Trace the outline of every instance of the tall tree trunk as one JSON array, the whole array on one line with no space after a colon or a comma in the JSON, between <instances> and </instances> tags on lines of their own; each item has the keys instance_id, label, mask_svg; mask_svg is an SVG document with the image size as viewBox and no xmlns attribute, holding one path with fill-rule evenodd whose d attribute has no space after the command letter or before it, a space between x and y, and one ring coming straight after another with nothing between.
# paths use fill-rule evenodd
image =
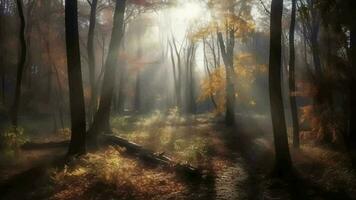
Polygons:
<instances>
[{"instance_id":1,"label":"tall tree trunk","mask_svg":"<svg viewBox=\"0 0 356 200\"><path fill-rule=\"evenodd\" d=\"M25 33L26 31L26 41L27 49L31 50L31 41L32 31L33 27L32 26L31 19L35 5L36 5L36 1L35 0L29 1L31 0L27 1L27 13L25 17L27 19L26 24ZM26 82L27 89L31 89L32 85L31 82L32 76L31 72L32 60L32 55L30 51L27 51L26 59L26 63L24 69L23 76L23 82ZM46 20L50 20L49 16Z\"/></svg>"},{"instance_id":2,"label":"tall tree trunk","mask_svg":"<svg viewBox=\"0 0 356 200\"><path fill-rule=\"evenodd\" d=\"M355 1L351 1L351 16L353 16L353 19L351 20L350 41L350 56L352 68L351 71L352 71L351 75L350 88L350 119L349 123L350 125L349 130L348 147L352 154L353 165L356 166L356 112L356 45L356 23L354 20L356 16L355 11L356 13L356 3Z\"/></svg>"},{"instance_id":3,"label":"tall tree trunk","mask_svg":"<svg viewBox=\"0 0 356 200\"><path fill-rule=\"evenodd\" d=\"M141 107L142 102L141 99L141 87L142 73L143 73L141 68L139 68L137 69L136 78L135 97L134 104L134 108L135 112L139 113L142 112ZM142 40L141 42L142 33L140 32L136 35L137 37L137 47L136 58L139 62L142 58Z\"/></svg>"},{"instance_id":4,"label":"tall tree trunk","mask_svg":"<svg viewBox=\"0 0 356 200\"><path fill-rule=\"evenodd\" d=\"M2 90L1 96L1 100L3 105L7 104L6 103L6 88L5 90L6 86L5 88L6 77L6 73L4 64L2 65L1 78L1 92Z\"/></svg>"},{"instance_id":5,"label":"tall tree trunk","mask_svg":"<svg viewBox=\"0 0 356 200\"><path fill-rule=\"evenodd\" d=\"M126 64L123 62L121 62L121 72L119 84L118 93L118 113L120 114L124 113L125 107L125 99L126 101L124 90L125 92L126 74Z\"/></svg>"},{"instance_id":6,"label":"tall tree trunk","mask_svg":"<svg viewBox=\"0 0 356 200\"><path fill-rule=\"evenodd\" d=\"M56 103L58 108L58 112L61 124L61 128L63 129L65 128L64 124L63 109L62 103L64 102L63 98L61 82L60 81L58 72L57 68L54 63L53 66L52 64L53 70L56 76L57 87L55 89L56 99Z\"/></svg>"},{"instance_id":7,"label":"tall tree trunk","mask_svg":"<svg viewBox=\"0 0 356 200\"><path fill-rule=\"evenodd\" d=\"M196 51L196 47L194 43L192 43L188 45L187 53L186 54L186 72L185 70L186 76L186 101L187 108L186 110L188 114L195 114L196 110L195 100L194 93L194 74L193 72L195 55Z\"/></svg>"},{"instance_id":8,"label":"tall tree trunk","mask_svg":"<svg viewBox=\"0 0 356 200\"><path fill-rule=\"evenodd\" d=\"M0 30L0 74L1 72L0 79L1 79L0 81L1 87L0 85L1 91L1 97L0 97L2 105L5 105L5 94L6 96L5 87L5 78L6 74L5 67L5 59L3 58L6 58L5 54L5 48L1 45L3 45L3 30ZM0 23L2 23L2 20L0 15Z\"/></svg>"},{"instance_id":9,"label":"tall tree trunk","mask_svg":"<svg viewBox=\"0 0 356 200\"><path fill-rule=\"evenodd\" d=\"M323 121L325 117L321 114L324 109L325 104L327 100L325 94L329 91L323 91L326 89L324 85L324 78L321 61L320 56L320 52L319 43L318 39L320 30L320 17L317 12L316 4L315 0L309 0L309 4L311 11L311 33L310 38L312 55L315 71L315 75L314 77L316 89L316 93L313 99L313 104L314 112L317 113L318 117ZM330 137L330 133L327 131L323 133L321 140L322 142L331 143ZM325 126L325 123L321 123L321 126ZM322 127L324 130L328 130L326 128Z\"/></svg>"},{"instance_id":10,"label":"tall tree trunk","mask_svg":"<svg viewBox=\"0 0 356 200\"><path fill-rule=\"evenodd\" d=\"M0 85L1 83L0 89L1 87L1 101L3 105L5 105L6 93L5 89L6 73L6 66L5 68L6 63L5 58L7 58L7 51L5 50L4 41L4 28L0 28L0 58L1 76ZM1 12L5 12L6 2L2 1L0 1L1 2L0 9ZM5 22L3 16L0 15L0 23L3 27L5 24Z\"/></svg>"},{"instance_id":11,"label":"tall tree trunk","mask_svg":"<svg viewBox=\"0 0 356 200\"><path fill-rule=\"evenodd\" d=\"M206 49L206 44L207 42L204 37L203 42L203 48L204 64L209 80L209 84L211 88L212 85L211 80L211 74L208 61ZM213 93L211 92L209 96L210 96L210 99L214 107L214 109L217 109L217 105L215 100L214 97ZM214 48L212 48L213 53L214 57L214 67L216 70L217 66L216 66L217 64L216 57ZM214 40L212 40L213 42L214 44Z\"/></svg>"},{"instance_id":12,"label":"tall tree trunk","mask_svg":"<svg viewBox=\"0 0 356 200\"><path fill-rule=\"evenodd\" d=\"M304 24L303 26L303 38L302 36L303 44L303 55L304 55L303 57L305 66L309 69L308 54L307 42L306 33L306 28Z\"/></svg>"},{"instance_id":13,"label":"tall tree trunk","mask_svg":"<svg viewBox=\"0 0 356 200\"><path fill-rule=\"evenodd\" d=\"M178 78L177 73L178 73L176 69L176 63L175 61L173 48L171 42L169 42L169 46L171 54L170 54L172 65L173 78L174 82L173 84L174 88L175 102L174 102L177 107L179 108L180 104L180 99L178 83ZM172 40L173 44L175 42L174 39ZM174 45L175 47L175 44Z\"/></svg>"},{"instance_id":14,"label":"tall tree trunk","mask_svg":"<svg viewBox=\"0 0 356 200\"><path fill-rule=\"evenodd\" d=\"M311 44L313 59L315 70L318 77L319 78L321 79L322 77L322 69L320 57L320 52L318 39L320 27L320 22L319 17L317 13L317 11L315 0L311 0L309 5L311 10Z\"/></svg>"},{"instance_id":15,"label":"tall tree trunk","mask_svg":"<svg viewBox=\"0 0 356 200\"><path fill-rule=\"evenodd\" d=\"M316 93L313 99L313 104L314 112L317 114L321 121L321 125L320 130L322 130L322 134L320 138L319 137L320 142L328 144L332 143L333 141L332 131L327 127L328 120L331 116L329 114L333 112L323 113L326 108L333 110L330 102L332 102L332 92L334 91L328 89L327 81L324 74L323 66L321 60L321 54L320 47L319 43L320 43L318 39L320 34L321 18L319 11L318 4L316 0L310 0L309 4L311 11L311 33L310 37L311 41L311 46L313 61L314 62L315 74L314 78L316 89Z\"/></svg>"},{"instance_id":16,"label":"tall tree trunk","mask_svg":"<svg viewBox=\"0 0 356 200\"><path fill-rule=\"evenodd\" d=\"M89 78L91 94L89 106L89 123L90 123L96 110L97 106L97 93L96 89L95 70L96 61L95 57L94 38L95 34L96 16L97 4L97 0L92 0L90 4L91 8L90 14L88 35L87 44L88 64L89 70Z\"/></svg>"},{"instance_id":17,"label":"tall tree trunk","mask_svg":"<svg viewBox=\"0 0 356 200\"><path fill-rule=\"evenodd\" d=\"M115 71L117 67L118 61L118 55L120 44L124 34L124 19L126 4L126 0L117 0L116 3L114 16L112 33L109 48L107 59L105 64L105 68L103 81L100 99L98 111L95 114L93 123L88 133L91 141L92 145L96 146L97 137L100 132L106 131L110 131L110 127L109 122L112 100L114 90L116 75Z\"/></svg>"},{"instance_id":18,"label":"tall tree trunk","mask_svg":"<svg viewBox=\"0 0 356 200\"><path fill-rule=\"evenodd\" d=\"M48 58L48 63L51 69L49 70L52 75L55 75L57 86L57 88L55 87L54 86L55 102L58 108L58 112L62 129L64 129L64 120L63 115L62 104L64 101L62 92L62 88L57 68L55 63L53 60L50 48L50 38L48 37L47 38L45 42L46 42L46 50ZM47 36L50 36L49 35L49 31L48 29Z\"/></svg>"},{"instance_id":19,"label":"tall tree trunk","mask_svg":"<svg viewBox=\"0 0 356 200\"><path fill-rule=\"evenodd\" d=\"M195 86L194 75L194 71L193 66L190 66L190 91L189 89L190 93L189 95L190 97L190 112L191 114L195 114L197 109L196 103L195 100Z\"/></svg>"},{"instance_id":20,"label":"tall tree trunk","mask_svg":"<svg viewBox=\"0 0 356 200\"><path fill-rule=\"evenodd\" d=\"M228 126L233 126L235 122L235 98L234 77L235 75L233 67L234 67L233 61L234 51L234 31L231 30L227 35L226 42L226 47L223 40L222 32L218 32L218 38L222 56L226 71L226 101L225 120L225 124Z\"/></svg>"},{"instance_id":21,"label":"tall tree trunk","mask_svg":"<svg viewBox=\"0 0 356 200\"><path fill-rule=\"evenodd\" d=\"M46 100L45 100L48 105L51 103L51 99L52 85L52 74L53 74L51 65L49 63L47 74L47 83L45 84L47 84L46 88L47 86L46 96Z\"/></svg>"},{"instance_id":22,"label":"tall tree trunk","mask_svg":"<svg viewBox=\"0 0 356 200\"><path fill-rule=\"evenodd\" d=\"M25 22L25 18L23 8L23 4L22 0L17 0L16 3L17 3L17 7L20 20L20 27L19 38L21 46L20 55L20 59L18 64L17 71L16 84L14 101L11 110L11 122L13 126L17 127L18 123L18 113L20 102L22 78L22 76L24 69L26 61L27 48L26 44L25 31L25 26L26 26Z\"/></svg>"},{"instance_id":23,"label":"tall tree trunk","mask_svg":"<svg viewBox=\"0 0 356 200\"><path fill-rule=\"evenodd\" d=\"M50 52L50 46L49 42L50 42L49 34L49 30L48 29L47 36L47 40L45 41L46 45L46 50L48 61L47 65L48 63L47 80L47 86L46 99L46 103L49 104L50 104L51 99L52 85L52 77L53 73L52 68L52 64Z\"/></svg>"},{"instance_id":24,"label":"tall tree trunk","mask_svg":"<svg viewBox=\"0 0 356 200\"><path fill-rule=\"evenodd\" d=\"M320 53L318 41L318 29L320 29L316 27L314 28L313 29L311 38L312 52L314 65L316 73L318 76L322 74L320 55ZM316 25L314 26L318 26L320 25Z\"/></svg>"},{"instance_id":25,"label":"tall tree trunk","mask_svg":"<svg viewBox=\"0 0 356 200\"><path fill-rule=\"evenodd\" d=\"M190 95L189 93L190 99L190 110L191 114L195 114L197 108L195 98L195 79L194 70L195 62L196 48L195 44L192 44L192 49L189 66L189 73L190 79L189 84L190 82L190 89L189 87Z\"/></svg>"},{"instance_id":26,"label":"tall tree trunk","mask_svg":"<svg viewBox=\"0 0 356 200\"><path fill-rule=\"evenodd\" d=\"M281 176L289 174L292 166L291 161L289 150L287 134L285 116L284 112L282 95L281 84L281 72L282 68L281 57L281 42L282 26L281 28L283 5L283 0L272 0L271 10L270 41L270 47L269 70L269 85L270 95L271 113L273 129L274 136L275 156L275 174Z\"/></svg>"},{"instance_id":27,"label":"tall tree trunk","mask_svg":"<svg viewBox=\"0 0 356 200\"><path fill-rule=\"evenodd\" d=\"M134 109L137 113L141 112L141 78L142 74L141 69L138 69L136 77L135 95L134 105Z\"/></svg>"},{"instance_id":28,"label":"tall tree trunk","mask_svg":"<svg viewBox=\"0 0 356 200\"><path fill-rule=\"evenodd\" d=\"M177 103L178 111L181 112L183 108L182 101L182 63L181 54L181 50L183 46L180 47L180 50L178 50L176 42L174 37L173 36L172 41L175 53L177 58L177 62L175 66L174 61L174 57L173 55L171 56L173 65L173 73L177 72L176 73L176 76L174 75L175 78L176 94ZM176 71L175 69L176 67Z\"/></svg>"},{"instance_id":29,"label":"tall tree trunk","mask_svg":"<svg viewBox=\"0 0 356 200\"><path fill-rule=\"evenodd\" d=\"M289 48L290 52L289 69L289 95L291 110L292 117L293 131L293 145L295 148L299 148L300 143L299 138L299 132L298 113L296 99L295 93L296 91L295 68L295 44L294 37L295 33L296 13L296 0L292 0L292 6L291 19L289 37Z\"/></svg>"},{"instance_id":30,"label":"tall tree trunk","mask_svg":"<svg viewBox=\"0 0 356 200\"><path fill-rule=\"evenodd\" d=\"M68 155L70 156L84 154L85 152L85 130L86 126L85 119L85 107L83 89L81 67L80 55L79 40L78 23L77 2L76 0L65 0L65 25L66 39L67 61L68 72L69 90L70 103L71 123L71 139L69 147Z\"/></svg>"}]
</instances>

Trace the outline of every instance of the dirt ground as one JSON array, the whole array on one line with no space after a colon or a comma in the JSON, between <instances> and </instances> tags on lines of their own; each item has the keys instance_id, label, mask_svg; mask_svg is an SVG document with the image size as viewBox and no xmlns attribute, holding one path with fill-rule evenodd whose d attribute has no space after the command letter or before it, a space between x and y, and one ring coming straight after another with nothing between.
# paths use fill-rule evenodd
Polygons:
<instances>
[{"instance_id":1,"label":"dirt ground","mask_svg":"<svg viewBox=\"0 0 356 200\"><path fill-rule=\"evenodd\" d=\"M18 162L11 164L1 164L0 187L0 199L205 199L284 199L355 199L354 173L339 154L330 150L322 154L320 148L304 145L299 152L292 151L296 173L287 180L282 180L271 177L270 173L273 166L273 146L268 126L263 120L249 119L240 120L235 129L226 128L223 124L206 116L200 116L188 122L183 120L172 123L169 119L155 116L138 119L127 118L114 120L112 124L115 133L154 151L164 153L178 162L187 162L193 165L206 170L214 178L198 179L188 179L172 172L158 167L147 166L135 158L126 156L123 149L106 148L69 163L63 163L63 157L67 148L54 148L22 151L18 156ZM46 141L51 140L46 136Z\"/></svg>"}]
</instances>

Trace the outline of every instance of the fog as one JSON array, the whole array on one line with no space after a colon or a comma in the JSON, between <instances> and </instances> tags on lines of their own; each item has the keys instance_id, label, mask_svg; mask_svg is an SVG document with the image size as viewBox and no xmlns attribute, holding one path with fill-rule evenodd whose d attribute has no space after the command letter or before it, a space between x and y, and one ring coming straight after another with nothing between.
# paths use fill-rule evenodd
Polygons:
<instances>
[{"instance_id":1,"label":"fog","mask_svg":"<svg viewBox=\"0 0 356 200\"><path fill-rule=\"evenodd\" d=\"M356 163L355 41L355 4L351 0L111 0L0 0L0 199L104 199L144 200L153 199L229 199L356 199L355 167Z\"/></svg>"}]
</instances>

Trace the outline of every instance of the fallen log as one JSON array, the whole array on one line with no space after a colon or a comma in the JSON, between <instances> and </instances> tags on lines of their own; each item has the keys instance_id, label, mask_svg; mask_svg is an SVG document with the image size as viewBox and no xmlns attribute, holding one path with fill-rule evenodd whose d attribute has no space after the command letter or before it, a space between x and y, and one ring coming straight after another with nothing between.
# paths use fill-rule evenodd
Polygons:
<instances>
[{"instance_id":1,"label":"fallen log","mask_svg":"<svg viewBox=\"0 0 356 200\"><path fill-rule=\"evenodd\" d=\"M198 168L192 166L188 164L177 163L170 158L164 155L164 153L156 153L150 150L146 149L139 145L114 135L102 134L99 139L100 139L101 143L108 145L116 145L125 148L128 153L136 156L142 160L147 161L150 163L156 164L173 170L179 173L182 173L190 176L191 177L202 178L204 175L202 170Z\"/></svg>"}]
</instances>

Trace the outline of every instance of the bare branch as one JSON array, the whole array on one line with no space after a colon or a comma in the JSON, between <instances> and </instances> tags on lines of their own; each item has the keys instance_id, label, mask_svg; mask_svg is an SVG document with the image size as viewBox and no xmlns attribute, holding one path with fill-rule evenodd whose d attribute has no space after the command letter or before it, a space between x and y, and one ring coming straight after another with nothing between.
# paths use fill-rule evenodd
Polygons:
<instances>
[{"instance_id":1,"label":"bare branch","mask_svg":"<svg viewBox=\"0 0 356 200\"><path fill-rule=\"evenodd\" d=\"M270 11L264 3L263 0L259 0L260 3L264 9L267 14L270 15L271 14Z\"/></svg>"}]
</instances>

